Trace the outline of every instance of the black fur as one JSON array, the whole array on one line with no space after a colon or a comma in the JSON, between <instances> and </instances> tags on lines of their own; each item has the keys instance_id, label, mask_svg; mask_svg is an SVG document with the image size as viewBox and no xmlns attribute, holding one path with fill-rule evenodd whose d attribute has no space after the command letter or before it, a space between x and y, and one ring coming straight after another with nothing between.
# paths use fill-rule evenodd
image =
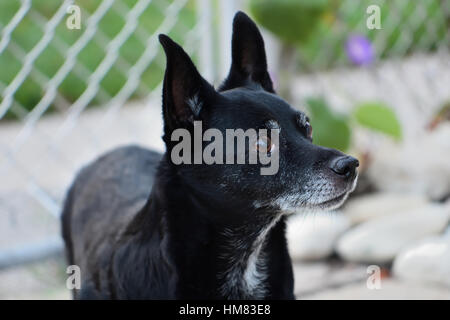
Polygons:
<instances>
[{"instance_id":1,"label":"black fur","mask_svg":"<svg viewBox=\"0 0 450 320\"><path fill-rule=\"evenodd\" d=\"M62 218L63 230L69 264L75 264L81 267L82 289L74 294L75 298L90 299L293 299L293 274L285 237L286 215L297 208L326 208L340 204L351 190L355 180L357 161L337 151L316 146L310 142L308 118L274 94L273 86L268 74L263 40L255 24L240 11L233 22L232 63L230 74L218 91L202 78L185 52L167 36L159 36L167 57L163 94L164 140L168 149L164 155L137 147L120 148L103 156L82 170L68 193ZM193 120L202 120L204 130L215 127L224 133L226 129L266 127L269 120L276 121L281 129L279 147L279 170L277 174L265 176L259 174L260 165L240 164L191 165L187 164L174 165L169 157L174 144L170 138L176 128L185 128L193 132Z\"/></svg>"}]
</instances>

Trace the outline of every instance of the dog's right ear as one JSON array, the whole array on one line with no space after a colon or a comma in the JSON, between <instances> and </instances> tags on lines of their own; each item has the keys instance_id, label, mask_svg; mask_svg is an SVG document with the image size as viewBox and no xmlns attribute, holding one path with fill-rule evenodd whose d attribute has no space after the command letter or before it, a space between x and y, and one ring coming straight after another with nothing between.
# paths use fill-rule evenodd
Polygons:
<instances>
[{"instance_id":1,"label":"dog's right ear","mask_svg":"<svg viewBox=\"0 0 450 320\"><path fill-rule=\"evenodd\" d=\"M229 74L223 84L219 87L219 91L227 90L246 85L249 81L258 84L265 90L269 92L274 93L273 85L267 69L267 63L263 37L255 23L244 13L240 11L235 16L233 22L232 49L232 63Z\"/></svg>"},{"instance_id":2,"label":"dog's right ear","mask_svg":"<svg viewBox=\"0 0 450 320\"><path fill-rule=\"evenodd\" d=\"M193 121L200 118L200 114L207 104L207 101L213 97L216 93L215 89L204 79L200 75L192 61L185 51L176 43L167 36L160 34L159 40L165 51L167 63L166 68L163 86L163 113L165 134L168 134L176 128L186 127L193 123Z\"/></svg>"}]
</instances>

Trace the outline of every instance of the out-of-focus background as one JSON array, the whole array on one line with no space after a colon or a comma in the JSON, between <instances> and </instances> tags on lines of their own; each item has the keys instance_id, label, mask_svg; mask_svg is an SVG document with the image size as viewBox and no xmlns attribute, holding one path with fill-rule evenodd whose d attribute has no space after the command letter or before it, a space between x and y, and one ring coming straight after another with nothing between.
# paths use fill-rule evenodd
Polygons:
<instances>
[{"instance_id":1,"label":"out-of-focus background","mask_svg":"<svg viewBox=\"0 0 450 320\"><path fill-rule=\"evenodd\" d=\"M263 30L271 74L277 91L294 106L307 112L311 116L315 143L339 149L357 156L361 162L358 188L340 212L299 214L291 219L288 232L296 279L295 292L299 299L450 299L450 0L196 0L0 0L0 299L65 299L70 297L59 229L60 208L66 191L79 168L103 152L116 146L132 143L162 150L161 85L165 62L157 37L158 33L167 33L182 45L193 58L205 78L217 86L226 74L230 64L231 21L237 9L247 12ZM76 26L79 12L80 28Z\"/></svg>"}]
</instances>

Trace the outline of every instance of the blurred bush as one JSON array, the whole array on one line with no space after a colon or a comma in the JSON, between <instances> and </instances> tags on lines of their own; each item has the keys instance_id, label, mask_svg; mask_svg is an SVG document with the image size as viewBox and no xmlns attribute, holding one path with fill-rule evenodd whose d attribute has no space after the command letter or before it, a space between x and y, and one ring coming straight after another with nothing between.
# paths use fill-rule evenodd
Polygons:
<instances>
[{"instance_id":1,"label":"blurred bush","mask_svg":"<svg viewBox=\"0 0 450 320\"><path fill-rule=\"evenodd\" d=\"M355 125L359 125L373 131L381 133L391 137L395 140L400 140L402 136L402 131L400 123L396 115L392 109L384 104L379 102L366 102L356 105L353 109L351 113L347 115L335 113L325 100L321 98L309 98L307 102L311 122L313 129L313 135L314 143L325 147L334 148L345 152L351 147L351 141L352 129Z\"/></svg>"},{"instance_id":2,"label":"blurred bush","mask_svg":"<svg viewBox=\"0 0 450 320\"><path fill-rule=\"evenodd\" d=\"M119 33L124 26L127 12L136 4L137 0L117 0L113 6L100 21L96 35L79 53L77 60L86 72L70 72L59 87L59 93L70 103L76 100L86 89L88 85L88 78L100 64L107 52L107 43ZM23 56L17 53L27 54L42 38L46 21L52 17L62 3L60 0L34 0L30 11L13 31L11 37L11 44L0 56L0 83L4 86L11 82L23 66ZM138 28L141 36L136 33L132 34L120 49L119 58L101 81L100 88L109 95L113 96L120 90L127 80L127 71L139 58L145 49L145 41L142 37L152 35L161 24L165 18L164 8L171 4L171 0L154 0L143 13L138 20ZM49 78L53 77L65 61L65 53L68 47L75 43L85 31L87 18L94 12L102 2L97 0L77 0L76 4L82 8L82 26L80 30L70 30L66 27L65 19L56 27L55 37L37 59L33 67L38 72ZM21 104L25 109L30 110L37 104L42 97L45 89L36 77L29 75L15 94L15 100ZM152 62L142 75L140 88L133 93L133 97L143 97L162 81L164 61L159 53L157 58ZM196 18L194 4L191 0L180 12L176 24L169 34L177 41L183 42L186 31L194 27ZM8 23L20 8L20 1L9 0L0 2L0 29ZM98 93L90 104L97 104L102 102ZM16 116L10 111L5 117L12 118ZM16 50L10 50L12 45ZM79 77L84 73L86 77Z\"/></svg>"},{"instance_id":3,"label":"blurred bush","mask_svg":"<svg viewBox=\"0 0 450 320\"><path fill-rule=\"evenodd\" d=\"M306 101L313 130L313 135L314 143L325 147L339 149L337 150L345 151L350 147L351 137L351 130L348 116L334 113L323 98L311 98Z\"/></svg>"},{"instance_id":4,"label":"blurred bush","mask_svg":"<svg viewBox=\"0 0 450 320\"><path fill-rule=\"evenodd\" d=\"M309 38L312 32L316 29L321 17L329 8L330 0L325 0L251 0L250 5L252 13L258 22L266 28L274 33L283 40L290 43L299 44L305 43Z\"/></svg>"}]
</instances>

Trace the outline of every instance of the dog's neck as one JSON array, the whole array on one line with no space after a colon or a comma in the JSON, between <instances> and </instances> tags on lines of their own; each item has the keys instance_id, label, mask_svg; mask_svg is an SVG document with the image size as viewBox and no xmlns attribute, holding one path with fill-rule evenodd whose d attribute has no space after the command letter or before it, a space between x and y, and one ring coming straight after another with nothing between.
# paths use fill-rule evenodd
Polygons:
<instances>
[{"instance_id":1,"label":"dog's neck","mask_svg":"<svg viewBox=\"0 0 450 320\"><path fill-rule=\"evenodd\" d=\"M202 294L212 297L234 299L250 298L257 299L263 299L267 292L266 282L268 275L265 267L267 256L265 249L266 240L271 230L281 218L281 214L268 211L261 208L256 209L249 206L239 207L235 205L228 205L221 202L217 203L194 192L172 175L170 183L157 178L149 202L158 202L157 208L164 213L170 237L169 242L169 250L183 283L191 283L180 289L181 294L192 295L192 287L205 290ZM218 216L227 216L244 217L238 221L216 220ZM150 212L148 216L161 217L161 212ZM168 179L166 171L163 179ZM208 261L209 265L205 265L204 261ZM174 185L180 188L175 190Z\"/></svg>"},{"instance_id":2,"label":"dog's neck","mask_svg":"<svg viewBox=\"0 0 450 320\"><path fill-rule=\"evenodd\" d=\"M223 263L224 268L218 276L221 282L220 291L223 296L232 299L252 298L253 299L263 299L267 293L267 288L266 283L268 275L265 246L269 233L273 227L280 219L282 215L278 215L264 222L261 222L258 228L248 228L248 225L243 225L238 228L226 228L222 234L224 240L223 251L221 251L219 258Z\"/></svg>"}]
</instances>

